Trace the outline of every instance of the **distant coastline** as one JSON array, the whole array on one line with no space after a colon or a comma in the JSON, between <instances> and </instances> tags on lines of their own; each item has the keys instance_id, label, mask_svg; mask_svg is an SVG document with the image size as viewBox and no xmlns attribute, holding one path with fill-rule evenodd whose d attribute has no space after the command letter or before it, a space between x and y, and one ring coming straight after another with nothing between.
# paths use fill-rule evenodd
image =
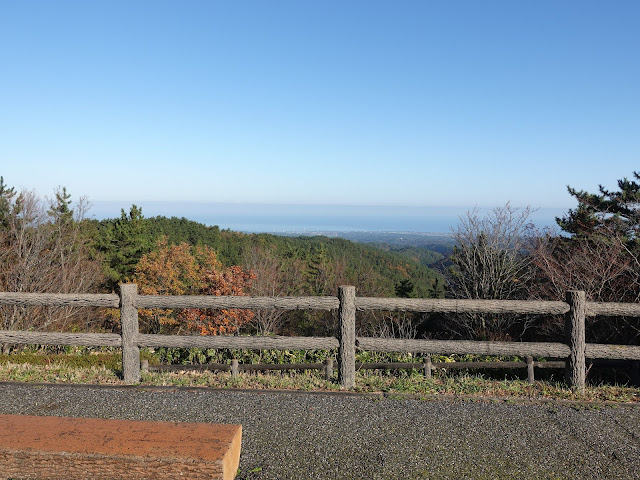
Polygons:
<instances>
[{"instance_id":1,"label":"distant coastline","mask_svg":"<svg viewBox=\"0 0 640 480\"><path fill-rule=\"evenodd\" d=\"M188 202L144 201L127 203L97 201L93 203L90 215L97 219L119 217L121 209L128 210L132 203L141 207L145 217L161 216L184 218L211 226L217 225L222 229L251 233L267 233L285 235L297 234L311 235L344 236L344 232L375 232L424 234L433 235L448 235L457 225L460 217L473 207L410 207L388 206L289 205L205 203ZM537 210L531 220L540 228L553 228L555 224L555 217L566 214L567 208L545 208ZM483 212L491 209L484 208Z\"/></svg>"}]
</instances>

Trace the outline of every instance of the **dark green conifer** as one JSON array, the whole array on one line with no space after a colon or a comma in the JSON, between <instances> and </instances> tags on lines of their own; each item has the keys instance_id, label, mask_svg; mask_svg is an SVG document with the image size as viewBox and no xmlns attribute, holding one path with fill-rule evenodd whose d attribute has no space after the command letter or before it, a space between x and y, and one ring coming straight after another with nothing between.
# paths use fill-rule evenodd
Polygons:
<instances>
[{"instance_id":1,"label":"dark green conifer","mask_svg":"<svg viewBox=\"0 0 640 480\"><path fill-rule=\"evenodd\" d=\"M120 218L108 220L101 223L101 233L96 248L103 256L103 264L105 268L105 272L109 279L108 286L115 288L118 283L127 281L132 277L138 262L143 255L151 250L152 244L141 209L133 204L128 214L122 208Z\"/></svg>"},{"instance_id":2,"label":"dark green conifer","mask_svg":"<svg viewBox=\"0 0 640 480\"><path fill-rule=\"evenodd\" d=\"M568 191L578 202L576 209L570 209L566 215L555 219L563 231L579 238L589 237L595 235L601 238L618 238L629 244L636 244L640 229L640 177L640 173L633 171L633 179L624 178L617 182L619 190L613 191L608 190L601 185L599 187L599 193L594 194L581 190L577 190L569 186Z\"/></svg>"},{"instance_id":3,"label":"dark green conifer","mask_svg":"<svg viewBox=\"0 0 640 480\"><path fill-rule=\"evenodd\" d=\"M9 228L10 224L10 219L12 215L16 214L16 205L13 200L16 194L14 187L9 188L4 182L4 178L0 175L0 230L5 230Z\"/></svg>"}]
</instances>

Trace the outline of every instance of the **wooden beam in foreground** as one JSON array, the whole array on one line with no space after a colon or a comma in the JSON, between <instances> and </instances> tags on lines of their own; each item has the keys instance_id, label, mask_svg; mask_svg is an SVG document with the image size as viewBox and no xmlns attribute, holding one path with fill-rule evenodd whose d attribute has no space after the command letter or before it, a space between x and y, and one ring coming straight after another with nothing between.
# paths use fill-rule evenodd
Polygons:
<instances>
[{"instance_id":1,"label":"wooden beam in foreground","mask_svg":"<svg viewBox=\"0 0 640 480\"><path fill-rule=\"evenodd\" d=\"M234 480L239 464L242 429L240 425L113 420L88 418L48 417L18 415L0 415L0 477L58 480L103 479L173 480L177 478Z\"/></svg>"}]
</instances>

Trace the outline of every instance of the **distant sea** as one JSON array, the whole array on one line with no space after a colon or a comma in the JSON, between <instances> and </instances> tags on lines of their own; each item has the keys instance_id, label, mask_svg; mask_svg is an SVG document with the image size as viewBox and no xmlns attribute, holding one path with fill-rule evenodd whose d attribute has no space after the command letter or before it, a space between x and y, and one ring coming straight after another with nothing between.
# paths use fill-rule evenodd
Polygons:
<instances>
[{"instance_id":1,"label":"distant sea","mask_svg":"<svg viewBox=\"0 0 640 480\"><path fill-rule=\"evenodd\" d=\"M141 201L133 203L141 207L144 217L160 216L185 218L211 226L217 225L221 228L250 233L275 233L352 232L406 232L429 233L450 233L458 224L460 217L473 207L419 207L371 206L297 205L243 204ZM119 217L121 208L128 212L131 204L99 201L94 203L89 214L98 219ZM533 213L532 220L539 228L555 227L555 217L566 213L568 208L542 208ZM492 208L482 208L480 212L488 212Z\"/></svg>"}]
</instances>

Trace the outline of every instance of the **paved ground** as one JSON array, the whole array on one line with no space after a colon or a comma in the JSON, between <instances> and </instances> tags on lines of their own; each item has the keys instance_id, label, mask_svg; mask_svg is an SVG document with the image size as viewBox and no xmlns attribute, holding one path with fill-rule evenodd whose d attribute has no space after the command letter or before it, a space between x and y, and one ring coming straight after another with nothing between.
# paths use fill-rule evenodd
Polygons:
<instances>
[{"instance_id":1,"label":"paved ground","mask_svg":"<svg viewBox=\"0 0 640 480\"><path fill-rule=\"evenodd\" d=\"M0 384L0 413L222 423L239 423L243 425L243 446L240 479L404 479L640 479L640 407L614 407L580 408L557 404L486 403L449 400L418 400L346 395L247 392L168 388L158 389Z\"/></svg>"}]
</instances>

